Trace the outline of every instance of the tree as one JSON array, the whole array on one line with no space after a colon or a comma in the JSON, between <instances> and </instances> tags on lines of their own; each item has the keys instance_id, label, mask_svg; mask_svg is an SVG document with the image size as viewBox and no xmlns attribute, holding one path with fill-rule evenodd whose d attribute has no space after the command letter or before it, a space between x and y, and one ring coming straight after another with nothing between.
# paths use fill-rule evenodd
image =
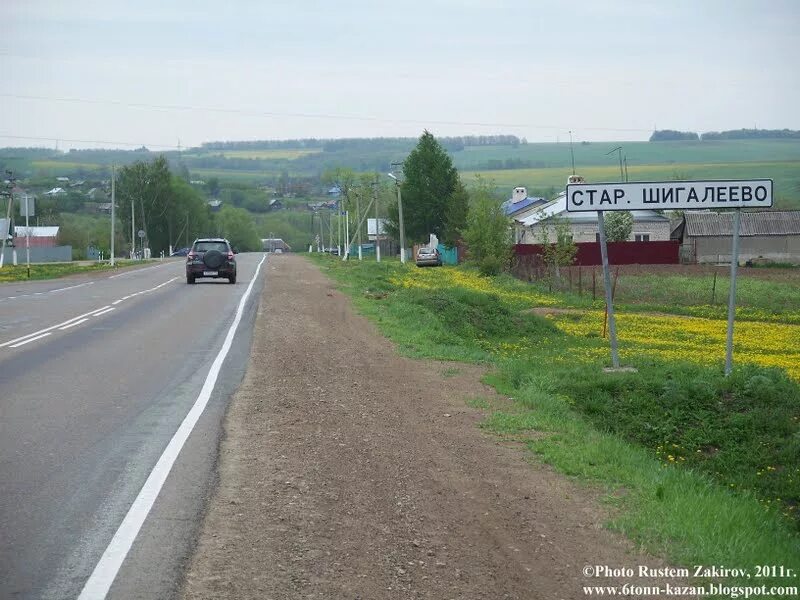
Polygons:
<instances>
[{"instance_id":1,"label":"tree","mask_svg":"<svg viewBox=\"0 0 800 600\"><path fill-rule=\"evenodd\" d=\"M209 227L210 219L207 205L202 195L180 178L171 175L165 158L161 156L149 162L137 161L121 169L118 176L117 191L118 215L125 235L129 237L131 230L131 206L135 216L135 229L145 231L145 242L155 255L174 246L187 235L191 238L210 234Z\"/></svg>"},{"instance_id":2,"label":"tree","mask_svg":"<svg viewBox=\"0 0 800 600\"><path fill-rule=\"evenodd\" d=\"M604 222L607 241L612 242L625 241L629 239L633 228L633 215L628 211L611 211L604 216Z\"/></svg>"},{"instance_id":3,"label":"tree","mask_svg":"<svg viewBox=\"0 0 800 600\"><path fill-rule=\"evenodd\" d=\"M224 206L217 215L217 220L218 230L223 237L227 238L233 247L240 251L256 251L261 249L261 241L252 218L249 212L243 209L230 206Z\"/></svg>"},{"instance_id":4,"label":"tree","mask_svg":"<svg viewBox=\"0 0 800 600\"><path fill-rule=\"evenodd\" d=\"M447 153L431 133L426 130L405 161L403 170L405 178L401 185L401 190L404 214L404 224L406 236L409 241L426 241L430 233L443 240L448 238L452 241L465 224L464 206L466 198L462 191L458 192L461 185L459 175ZM397 204L389 205L388 217L391 231L396 231L399 220Z\"/></svg>"},{"instance_id":5,"label":"tree","mask_svg":"<svg viewBox=\"0 0 800 600\"><path fill-rule=\"evenodd\" d=\"M151 249L157 252L167 249L168 243L166 230L161 220L165 213L169 202L170 184L172 177L166 160L163 155L150 162L137 161L120 169L117 185L117 196L122 220L127 232L131 227L131 206L133 206L136 229L145 230L145 241ZM149 222L153 224L153 229L148 227Z\"/></svg>"},{"instance_id":6,"label":"tree","mask_svg":"<svg viewBox=\"0 0 800 600\"><path fill-rule=\"evenodd\" d=\"M541 221L540 242L542 246L542 261L551 268L555 278L560 280L560 268L571 265L574 261L577 253L577 247L573 240L571 228L568 220L562 217L553 216Z\"/></svg>"},{"instance_id":7,"label":"tree","mask_svg":"<svg viewBox=\"0 0 800 600\"><path fill-rule=\"evenodd\" d=\"M469 210L466 216L466 226L463 232L463 237L468 247L469 259L477 264L483 274L495 274L503 270L509 263L512 248L511 221L502 209L500 201L492 195L493 186L479 177L476 186L470 193L470 201Z\"/></svg>"}]
</instances>

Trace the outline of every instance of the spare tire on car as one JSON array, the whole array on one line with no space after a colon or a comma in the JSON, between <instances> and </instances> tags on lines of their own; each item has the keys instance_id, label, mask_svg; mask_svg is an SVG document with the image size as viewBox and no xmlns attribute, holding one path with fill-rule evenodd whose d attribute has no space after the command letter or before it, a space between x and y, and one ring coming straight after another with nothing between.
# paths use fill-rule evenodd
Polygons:
<instances>
[{"instance_id":1,"label":"spare tire on car","mask_svg":"<svg viewBox=\"0 0 800 600\"><path fill-rule=\"evenodd\" d=\"M224 257L220 251L216 250L208 250L203 257L203 261L206 266L211 269L218 269L222 265L224 261Z\"/></svg>"}]
</instances>

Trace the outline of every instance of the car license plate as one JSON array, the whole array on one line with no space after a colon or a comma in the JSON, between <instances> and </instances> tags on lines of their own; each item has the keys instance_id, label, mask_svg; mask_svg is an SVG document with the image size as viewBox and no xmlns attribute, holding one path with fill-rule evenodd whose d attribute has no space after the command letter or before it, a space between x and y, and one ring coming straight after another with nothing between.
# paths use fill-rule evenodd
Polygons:
<instances>
[{"instance_id":1,"label":"car license plate","mask_svg":"<svg viewBox=\"0 0 800 600\"><path fill-rule=\"evenodd\" d=\"M205 276L216 276L218 275L218 271L204 271L203 274Z\"/></svg>"}]
</instances>

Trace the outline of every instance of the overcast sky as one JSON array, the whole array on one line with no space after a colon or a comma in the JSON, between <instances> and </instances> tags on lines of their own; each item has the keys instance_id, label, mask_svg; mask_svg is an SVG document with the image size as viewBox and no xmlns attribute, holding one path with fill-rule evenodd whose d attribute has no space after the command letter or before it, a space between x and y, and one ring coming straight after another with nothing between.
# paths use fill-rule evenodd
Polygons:
<instances>
[{"instance_id":1,"label":"overcast sky","mask_svg":"<svg viewBox=\"0 0 800 600\"><path fill-rule=\"evenodd\" d=\"M81 0L4 0L0 66L4 84L0 93L0 146L51 146L68 147L142 145L150 147L193 146L205 141L337 137L417 136L426 128L438 135L510 133L535 141L565 140L572 129L576 140L646 140L653 128L704 131L751 127L800 129L800 3L796 0L569 0L406 0L402 2L285 0L139 0L132 2Z\"/></svg>"}]
</instances>

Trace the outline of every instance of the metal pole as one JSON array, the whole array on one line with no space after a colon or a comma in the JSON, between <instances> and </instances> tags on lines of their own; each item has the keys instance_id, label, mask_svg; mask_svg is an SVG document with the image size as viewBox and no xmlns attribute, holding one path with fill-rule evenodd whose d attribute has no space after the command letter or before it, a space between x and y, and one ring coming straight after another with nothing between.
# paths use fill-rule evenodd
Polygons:
<instances>
[{"instance_id":1,"label":"metal pole","mask_svg":"<svg viewBox=\"0 0 800 600\"><path fill-rule=\"evenodd\" d=\"M30 280L30 238L29 215L29 197L27 193L24 196L25 203L26 231L26 254L27 276Z\"/></svg>"},{"instance_id":2,"label":"metal pole","mask_svg":"<svg viewBox=\"0 0 800 600\"><path fill-rule=\"evenodd\" d=\"M612 363L613 368L619 368L620 364L619 360L617 338L615 319L613 308L613 299L608 257L603 211L598 211L598 226L604 275L604 282L611 347Z\"/></svg>"},{"instance_id":3,"label":"metal pole","mask_svg":"<svg viewBox=\"0 0 800 600\"><path fill-rule=\"evenodd\" d=\"M402 202L400 183L397 180L396 184L397 188L398 206L398 211L400 235L400 257L401 263L406 263L405 252L405 237Z\"/></svg>"},{"instance_id":4,"label":"metal pole","mask_svg":"<svg viewBox=\"0 0 800 600\"><path fill-rule=\"evenodd\" d=\"M112 163L111 199L111 229L110 252L110 264L113 268L115 264L115 165Z\"/></svg>"},{"instance_id":5,"label":"metal pole","mask_svg":"<svg viewBox=\"0 0 800 600\"><path fill-rule=\"evenodd\" d=\"M727 331L725 376L729 376L733 368L733 336L735 313L736 287L736 280L738 263L739 249L740 210L737 209L734 214L732 250L730 290L729 299Z\"/></svg>"}]
</instances>

